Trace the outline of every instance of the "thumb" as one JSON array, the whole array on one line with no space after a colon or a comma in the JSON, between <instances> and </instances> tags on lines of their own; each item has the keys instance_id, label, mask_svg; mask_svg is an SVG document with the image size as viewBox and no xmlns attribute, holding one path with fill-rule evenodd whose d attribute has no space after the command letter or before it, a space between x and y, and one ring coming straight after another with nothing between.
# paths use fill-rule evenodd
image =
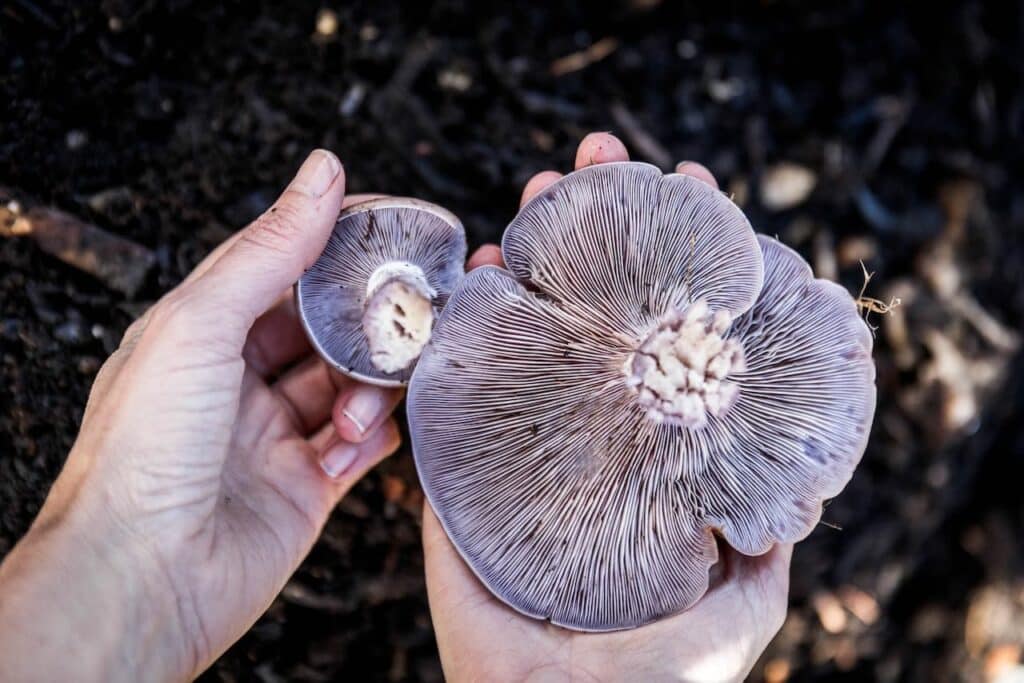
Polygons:
<instances>
[{"instance_id":1,"label":"thumb","mask_svg":"<svg viewBox=\"0 0 1024 683\"><path fill-rule=\"evenodd\" d=\"M341 162L333 153L319 148L311 153L287 188L272 207L241 232L224 254L194 283L194 287L203 291L202 300L217 308L219 314L238 322L239 332L246 333L256 318L275 304L286 289L293 285L322 252L340 213L344 196L345 177Z\"/></svg>"}]
</instances>

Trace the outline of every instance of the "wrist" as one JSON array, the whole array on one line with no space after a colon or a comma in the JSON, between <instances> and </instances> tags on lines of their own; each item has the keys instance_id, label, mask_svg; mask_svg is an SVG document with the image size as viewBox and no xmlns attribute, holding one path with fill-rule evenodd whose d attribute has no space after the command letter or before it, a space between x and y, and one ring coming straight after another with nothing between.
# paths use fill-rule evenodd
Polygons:
<instances>
[{"instance_id":1,"label":"wrist","mask_svg":"<svg viewBox=\"0 0 1024 683\"><path fill-rule=\"evenodd\" d=\"M15 547L0 567L0 680L172 680L180 677L182 656L173 649L174 640L162 638L168 624L176 619L166 598L152 599L161 593L146 583L148 576L129 540L109 525L88 520L81 509L71 509L54 521L35 526Z\"/></svg>"}]
</instances>

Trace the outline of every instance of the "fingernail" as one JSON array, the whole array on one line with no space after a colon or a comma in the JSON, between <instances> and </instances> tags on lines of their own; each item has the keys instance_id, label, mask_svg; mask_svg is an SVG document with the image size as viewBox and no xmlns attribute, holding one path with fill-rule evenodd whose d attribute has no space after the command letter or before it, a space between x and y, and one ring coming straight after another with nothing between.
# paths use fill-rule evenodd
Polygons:
<instances>
[{"instance_id":1,"label":"fingernail","mask_svg":"<svg viewBox=\"0 0 1024 683\"><path fill-rule=\"evenodd\" d=\"M384 390L367 386L360 386L350 395L342 411L345 416L354 423L360 433L365 434L369 428L379 420L387 407L387 400Z\"/></svg>"},{"instance_id":2,"label":"fingernail","mask_svg":"<svg viewBox=\"0 0 1024 683\"><path fill-rule=\"evenodd\" d=\"M675 171L677 172L681 171L683 167L692 162L688 160L684 160L679 162L678 162L675 167Z\"/></svg>"},{"instance_id":3,"label":"fingernail","mask_svg":"<svg viewBox=\"0 0 1024 683\"><path fill-rule=\"evenodd\" d=\"M289 187L293 191L299 192L315 199L323 195L330 187L341 171L341 163L333 153L318 148L310 154L302 165Z\"/></svg>"},{"instance_id":4,"label":"fingernail","mask_svg":"<svg viewBox=\"0 0 1024 683\"><path fill-rule=\"evenodd\" d=\"M335 479L341 476L349 469L356 459L358 452L358 447L352 443L342 442L331 447L322 457L320 463L322 469L328 476Z\"/></svg>"}]
</instances>

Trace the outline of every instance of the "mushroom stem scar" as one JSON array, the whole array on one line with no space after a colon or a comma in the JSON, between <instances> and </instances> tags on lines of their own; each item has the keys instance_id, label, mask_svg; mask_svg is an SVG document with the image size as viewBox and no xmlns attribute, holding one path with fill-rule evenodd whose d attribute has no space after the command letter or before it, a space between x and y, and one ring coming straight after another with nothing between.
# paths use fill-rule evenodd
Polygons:
<instances>
[{"instance_id":1,"label":"mushroom stem scar","mask_svg":"<svg viewBox=\"0 0 1024 683\"><path fill-rule=\"evenodd\" d=\"M371 361L375 367L383 372L392 373L406 368L417 359L429 339L434 321L433 299L437 292L430 286L422 270L415 265L407 262L397 261L383 264L374 271L368 281L362 320L362 328L368 343Z\"/></svg>"},{"instance_id":2,"label":"mushroom stem scar","mask_svg":"<svg viewBox=\"0 0 1024 683\"><path fill-rule=\"evenodd\" d=\"M666 422L697 429L706 425L709 415L717 417L724 414L734 404L739 392L739 386L728 378L732 373L744 371L745 363L743 349L738 340L723 337L732 322L730 314L723 310L711 312L705 302L697 301L681 312L673 312L660 321L625 361L624 370L627 385L636 394L638 403L647 410L648 417L657 423Z\"/></svg>"}]
</instances>

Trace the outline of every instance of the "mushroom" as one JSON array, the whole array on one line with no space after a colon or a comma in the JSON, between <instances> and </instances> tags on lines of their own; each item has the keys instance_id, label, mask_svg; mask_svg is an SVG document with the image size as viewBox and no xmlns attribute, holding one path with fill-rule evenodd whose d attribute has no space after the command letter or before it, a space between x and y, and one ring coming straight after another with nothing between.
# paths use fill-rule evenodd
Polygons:
<instances>
[{"instance_id":1,"label":"mushroom","mask_svg":"<svg viewBox=\"0 0 1024 683\"><path fill-rule=\"evenodd\" d=\"M409 424L416 464L429 501L455 547L490 592L519 612L575 630L606 631L635 627L689 608L707 591L710 569L718 560L717 535L741 554L756 555L807 536L820 518L823 500L841 492L865 449L875 402L872 336L845 289L814 277L805 260L773 238L756 236L744 215L729 199L702 181L637 162L595 165L565 176L527 203L507 228L501 248L509 271L485 266L468 274L450 298L414 374L408 399Z\"/></svg>"},{"instance_id":2,"label":"mushroom","mask_svg":"<svg viewBox=\"0 0 1024 683\"><path fill-rule=\"evenodd\" d=\"M300 279L296 288L297 305L304 328L316 351L336 369L359 380L381 386L405 386L420 355L429 338L437 315L462 275L467 246L464 230L459 220L444 208L412 198L389 197L362 202L342 212L321 256Z\"/></svg>"}]
</instances>

